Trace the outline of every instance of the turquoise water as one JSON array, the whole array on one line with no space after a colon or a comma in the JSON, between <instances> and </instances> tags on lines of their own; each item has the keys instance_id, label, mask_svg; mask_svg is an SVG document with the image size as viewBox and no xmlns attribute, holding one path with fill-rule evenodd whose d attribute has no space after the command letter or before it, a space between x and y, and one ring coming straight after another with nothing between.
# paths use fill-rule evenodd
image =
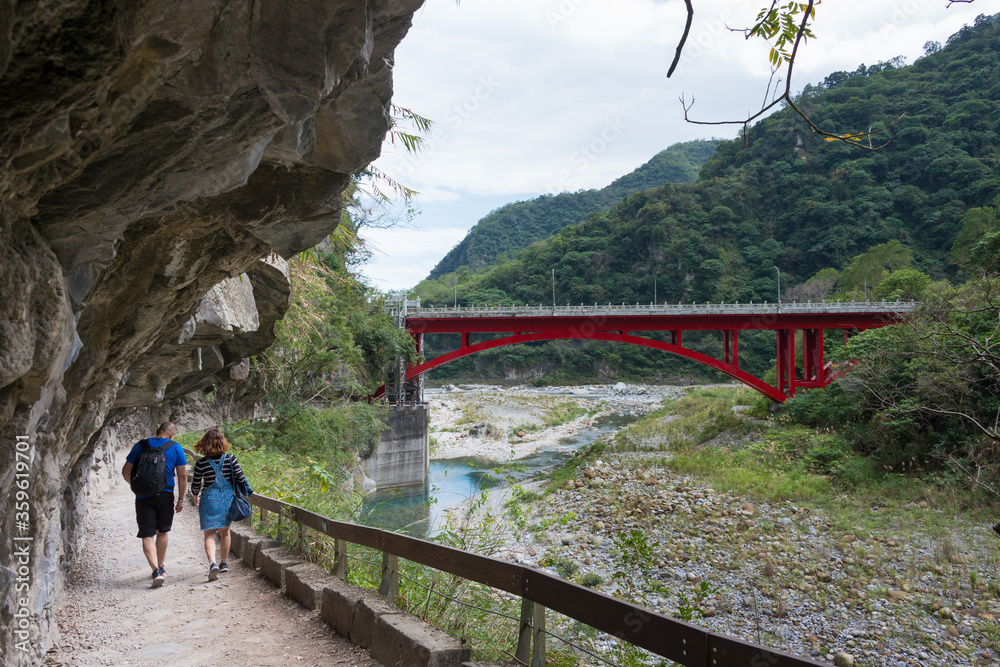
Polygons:
<instances>
[{"instance_id":1,"label":"turquoise water","mask_svg":"<svg viewBox=\"0 0 1000 667\"><path fill-rule=\"evenodd\" d=\"M624 427L638 419L633 416L611 415L593 420L593 425L578 434L561 440L558 444L511 463L498 465L481 459L467 457L454 459L432 460L429 465L427 485L377 492L366 501L361 513L361 523L422 537L437 532L443 511L457 506L476 495L483 489L497 489L529 480L565 462L574 451Z\"/></svg>"}]
</instances>

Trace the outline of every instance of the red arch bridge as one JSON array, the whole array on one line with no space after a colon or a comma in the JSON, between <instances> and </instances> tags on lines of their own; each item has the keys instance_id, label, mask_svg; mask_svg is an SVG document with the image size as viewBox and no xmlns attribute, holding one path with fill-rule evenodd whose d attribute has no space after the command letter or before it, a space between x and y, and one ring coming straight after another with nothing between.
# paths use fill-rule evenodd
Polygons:
<instances>
[{"instance_id":1,"label":"red arch bridge","mask_svg":"<svg viewBox=\"0 0 1000 667\"><path fill-rule=\"evenodd\" d=\"M464 356L494 348L528 342L561 339L581 339L620 342L644 346L690 359L722 372L780 403L795 394L796 389L824 387L832 381L836 373L824 359L824 331L842 329L846 338L852 332L900 323L918 304L897 302L828 303L636 305L421 308L418 301L401 300L388 304L390 311L414 338L418 354L423 354L423 334L460 333L459 348L408 368L399 367L395 380L378 390L373 398L385 397L392 402L413 400L420 392L418 379L427 371ZM768 330L776 332L777 387L739 368L739 334L748 330ZM722 337L722 358L715 358L684 346L683 333L689 331L717 331ZM802 369L796 368L796 332L802 331ZM637 334L670 331L669 343ZM472 334L488 334L501 336L473 343Z\"/></svg>"}]
</instances>

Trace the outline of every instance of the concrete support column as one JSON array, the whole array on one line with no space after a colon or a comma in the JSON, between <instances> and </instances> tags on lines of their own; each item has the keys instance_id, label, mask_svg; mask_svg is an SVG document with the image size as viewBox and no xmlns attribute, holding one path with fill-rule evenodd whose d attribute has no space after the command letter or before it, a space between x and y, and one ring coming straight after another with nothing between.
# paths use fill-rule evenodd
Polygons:
<instances>
[{"instance_id":1,"label":"concrete support column","mask_svg":"<svg viewBox=\"0 0 1000 667\"><path fill-rule=\"evenodd\" d=\"M390 407L388 428L383 433L379 442L372 453L366 460L366 473L376 484L379 489L423 484L426 482L429 463L429 405L419 405Z\"/></svg>"}]
</instances>

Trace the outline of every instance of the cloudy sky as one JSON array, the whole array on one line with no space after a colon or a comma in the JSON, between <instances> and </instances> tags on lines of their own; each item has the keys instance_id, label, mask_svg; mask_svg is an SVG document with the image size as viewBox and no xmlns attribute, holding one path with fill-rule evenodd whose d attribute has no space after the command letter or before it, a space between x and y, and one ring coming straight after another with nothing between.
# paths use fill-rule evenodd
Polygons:
<instances>
[{"instance_id":1,"label":"cloudy sky","mask_svg":"<svg viewBox=\"0 0 1000 667\"><path fill-rule=\"evenodd\" d=\"M695 101L691 117L706 121L735 120L760 108L768 83L767 45L727 29L749 26L765 0L695 0L695 19L682 61L670 80L665 76L683 27L685 12L683 0L463 0L428 0L413 19L413 27L396 52L394 103L435 121L419 155L408 155L401 147L387 144L375 166L420 193L413 222L401 228L368 230L363 234L375 254L362 270L380 289L406 289L417 284L481 217L501 205L549 193L603 187L676 142L699 138L736 137L737 126L708 126L685 123L679 97ZM912 64L928 41L944 41L978 14L1000 12L1000 0L948 5L948 0L826 0L817 6L816 39L807 43L796 66L792 89L819 82L829 73L902 56Z\"/></svg>"}]
</instances>

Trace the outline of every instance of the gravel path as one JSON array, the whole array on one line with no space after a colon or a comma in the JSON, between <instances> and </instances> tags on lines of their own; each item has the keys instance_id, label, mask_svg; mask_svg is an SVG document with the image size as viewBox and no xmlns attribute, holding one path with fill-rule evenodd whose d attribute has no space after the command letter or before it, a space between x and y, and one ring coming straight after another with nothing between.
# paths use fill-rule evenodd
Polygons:
<instances>
[{"instance_id":1,"label":"gravel path","mask_svg":"<svg viewBox=\"0 0 1000 667\"><path fill-rule=\"evenodd\" d=\"M231 572L209 583L197 511L191 504L175 517L166 561L167 579L163 588L150 589L151 574L135 534L134 500L129 488L120 483L92 507L87 541L79 564L74 568L60 599L57 617L61 635L46 664L86 667L93 665L170 665L174 667L224 665L286 666L379 665L368 653L335 634L316 613L307 610L240 562L231 562Z\"/></svg>"}]
</instances>

